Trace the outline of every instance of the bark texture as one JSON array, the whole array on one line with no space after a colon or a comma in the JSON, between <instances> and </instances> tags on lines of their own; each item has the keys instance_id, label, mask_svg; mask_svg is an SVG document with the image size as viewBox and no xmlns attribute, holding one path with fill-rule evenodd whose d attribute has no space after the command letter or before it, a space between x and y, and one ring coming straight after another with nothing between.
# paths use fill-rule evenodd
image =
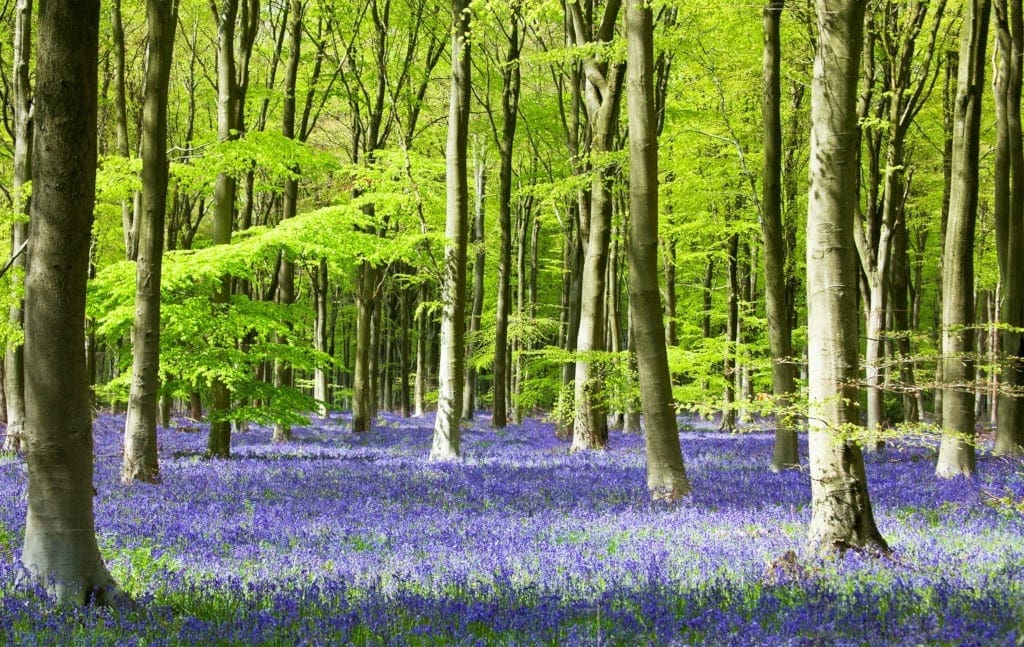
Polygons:
<instances>
[{"instance_id":1,"label":"bark texture","mask_svg":"<svg viewBox=\"0 0 1024 647\"><path fill-rule=\"evenodd\" d=\"M815 0L819 40L814 63L811 111L810 182L807 232L809 454L813 512L808 535L808 549L821 556L868 547L888 550L875 524L868 492L861 449L846 435L858 422L857 260L852 231L856 198L856 86L863 36L864 3L850 0Z\"/></svg>"},{"instance_id":2,"label":"bark texture","mask_svg":"<svg viewBox=\"0 0 1024 647\"><path fill-rule=\"evenodd\" d=\"M654 107L653 64L653 20L651 6L638 0L627 0L626 13L627 56L629 61L627 77L630 169L629 185L630 226L627 250L629 265L628 286L632 324L631 335L636 352L642 408L646 426L645 444L647 465L647 487L653 499L671 501L689 493L690 487L683 461L673 403L660 295L658 285L657 251L659 246L658 229L658 157L657 124Z\"/></svg>"},{"instance_id":3,"label":"bark texture","mask_svg":"<svg viewBox=\"0 0 1024 647\"><path fill-rule=\"evenodd\" d=\"M160 331L160 293L168 183L167 138L167 112L168 86L176 19L176 0L147 0L148 46L142 132L142 185L137 226L137 237L135 313L132 332L133 354L132 375L124 439L122 482L157 482L159 478L157 449Z\"/></svg>"},{"instance_id":4,"label":"bark texture","mask_svg":"<svg viewBox=\"0 0 1024 647\"><path fill-rule=\"evenodd\" d=\"M431 460L455 460L460 456L460 424L465 348L464 344L466 265L468 225L467 147L471 74L469 33L471 16L467 0L453 0L452 68L447 145L446 188L447 194L444 263L441 287L442 315L441 323L438 406L430 456Z\"/></svg>"},{"instance_id":5,"label":"bark texture","mask_svg":"<svg viewBox=\"0 0 1024 647\"><path fill-rule=\"evenodd\" d=\"M967 3L961 34L957 92L954 106L950 206L943 253L942 350L944 390L942 405L943 436L935 473L940 477L971 476L975 470L975 458L974 347L974 234L978 202L978 167L983 85L990 6L990 0L972 0Z\"/></svg>"},{"instance_id":6,"label":"bark texture","mask_svg":"<svg viewBox=\"0 0 1024 647\"><path fill-rule=\"evenodd\" d=\"M32 358L25 368L28 483L28 503L22 561L27 572L63 604L105 603L120 592L105 566L97 546L93 509L93 454L90 397L85 357L85 304L96 173L97 73L99 0L84 0L74 3L42 2L38 19L39 46L36 61L35 142L35 168L30 241L31 264L26 280L25 353Z\"/></svg>"}]
</instances>

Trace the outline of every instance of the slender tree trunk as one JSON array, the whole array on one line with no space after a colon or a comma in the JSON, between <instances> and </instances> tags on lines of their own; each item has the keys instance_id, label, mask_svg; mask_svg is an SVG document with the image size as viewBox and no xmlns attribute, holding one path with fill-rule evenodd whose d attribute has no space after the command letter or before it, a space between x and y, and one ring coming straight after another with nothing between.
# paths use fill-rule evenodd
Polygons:
<instances>
[{"instance_id":1,"label":"slender tree trunk","mask_svg":"<svg viewBox=\"0 0 1024 647\"><path fill-rule=\"evenodd\" d=\"M772 359L772 382L775 408L775 434L771 467L773 471L799 467L797 435L793 417L789 410L795 390L793 350L787 294L787 250L782 218L782 128L780 102L781 96L781 71L780 19L784 4L784 0L770 0L763 9L764 45L762 63L763 86L762 105L762 117L764 124L764 173L761 223L764 252L766 315L770 350Z\"/></svg>"},{"instance_id":2,"label":"slender tree trunk","mask_svg":"<svg viewBox=\"0 0 1024 647\"><path fill-rule=\"evenodd\" d=\"M296 82L299 68L303 27L304 9L302 0L291 0L288 27L290 46L289 58L285 74L285 84L282 111L282 133L285 138L296 139ZM290 260L282 257L279 271L277 301L282 304L289 305L295 301L295 264ZM298 178L289 176L284 183L282 220L293 218L297 213L298 190ZM291 386L293 368L280 358L274 360L274 384L278 389ZM292 439L291 426L277 421L274 425L272 440L276 442L286 442ZM301 169L292 169L297 172Z\"/></svg>"},{"instance_id":3,"label":"slender tree trunk","mask_svg":"<svg viewBox=\"0 0 1024 647\"><path fill-rule=\"evenodd\" d=\"M496 320L493 371L494 375L492 428L504 429L509 419L507 386L509 370L508 324L511 310L512 234L511 209L512 205L513 157L518 118L521 78L519 60L522 44L520 39L521 15L521 1L513 0L510 5L512 14L505 65L502 69L502 130L498 144L500 161L499 166L498 216L499 230L498 281L496 295Z\"/></svg>"},{"instance_id":4,"label":"slender tree trunk","mask_svg":"<svg viewBox=\"0 0 1024 647\"><path fill-rule=\"evenodd\" d=\"M665 304L665 310L666 346L678 346L677 322L676 273L676 241L672 239L665 239L664 246Z\"/></svg>"},{"instance_id":5,"label":"slender tree trunk","mask_svg":"<svg viewBox=\"0 0 1024 647\"><path fill-rule=\"evenodd\" d=\"M736 410L735 405L736 399L735 386L736 358L738 342L738 328L739 318L738 311L739 291L737 271L738 241L738 234L734 233L729 236L727 267L727 286L726 349L723 361L723 373L725 385L723 395L722 415L720 425L720 430L733 431L736 425Z\"/></svg>"},{"instance_id":6,"label":"slender tree trunk","mask_svg":"<svg viewBox=\"0 0 1024 647\"><path fill-rule=\"evenodd\" d=\"M313 279L314 317L314 348L319 352L328 353L328 316L329 280L327 259L323 257L311 271ZM328 368L318 364L314 371L313 397L318 401L319 415L327 416L330 408L329 401L329 377Z\"/></svg>"},{"instance_id":7,"label":"slender tree trunk","mask_svg":"<svg viewBox=\"0 0 1024 647\"><path fill-rule=\"evenodd\" d=\"M990 6L990 0L972 0L966 4L967 10L961 32L957 93L955 102L951 194L943 261L942 348L944 388L943 403L943 436L935 472L939 477L972 476L975 470L974 361L970 358L974 350L974 236L978 197L978 167L982 98Z\"/></svg>"},{"instance_id":8,"label":"slender tree trunk","mask_svg":"<svg viewBox=\"0 0 1024 647\"><path fill-rule=\"evenodd\" d=\"M108 603L122 595L105 566L96 541L93 505L93 443L90 401L85 362L85 304L96 173L97 79L99 0L84 0L76 3L41 3L38 19L39 44L36 61L35 148L30 247L31 262L26 280L25 353L32 358L31 369L25 373L28 483L28 505L21 562L29 575L61 603Z\"/></svg>"},{"instance_id":9,"label":"slender tree trunk","mask_svg":"<svg viewBox=\"0 0 1024 647\"><path fill-rule=\"evenodd\" d=\"M439 388L438 407L430 456L431 460L454 460L460 457L460 420L463 373L465 365L464 346L466 264L468 229L467 145L471 75L469 30L471 19L468 0L452 0L452 68L446 160L447 200L443 275L441 289L442 315L440 361L438 374Z\"/></svg>"},{"instance_id":10,"label":"slender tree trunk","mask_svg":"<svg viewBox=\"0 0 1024 647\"><path fill-rule=\"evenodd\" d=\"M414 416L419 417L425 416L426 406L425 396L428 389L429 379L428 343L430 331L427 309L421 307L417 319L417 342L416 365L416 375L414 387ZM423 304L427 302L429 295L429 290L425 284L420 287L420 303Z\"/></svg>"},{"instance_id":11,"label":"slender tree trunk","mask_svg":"<svg viewBox=\"0 0 1024 647\"><path fill-rule=\"evenodd\" d=\"M18 0L15 7L14 64L13 78L14 108L14 141L12 194L15 212L25 217L14 218L11 228L11 252L13 256L12 271L24 273L27 268L27 252L31 198L23 186L32 179L32 143L33 136L30 61L32 53L32 0ZM7 426L2 451L19 451L22 446L25 417L25 358L23 344L10 343L6 349L4 380ZM13 302L8 315L9 325L16 330L22 329L24 316L21 289L13 295Z\"/></svg>"},{"instance_id":12,"label":"slender tree trunk","mask_svg":"<svg viewBox=\"0 0 1024 647\"><path fill-rule=\"evenodd\" d=\"M215 16L218 28L217 41L218 138L223 141L236 137L239 95L234 52L236 20L238 16L238 0L224 0ZM211 379L210 428L207 449L210 456L224 458L230 457L231 423L227 417L231 404L230 390L223 379L215 376ZM233 224L236 183L232 176L222 172L217 178L214 189L213 238L214 245L230 244ZM224 276L212 299L213 316L223 316L230 303L231 289L231 276Z\"/></svg>"},{"instance_id":13,"label":"slender tree trunk","mask_svg":"<svg viewBox=\"0 0 1024 647\"><path fill-rule=\"evenodd\" d=\"M645 444L647 464L647 486L653 500L672 501L690 492L690 486L683 462L673 404L657 271L658 231L658 150L653 87L653 27L652 10L649 4L626 0L627 56L630 62L627 72L630 161L630 230L628 242L630 310L633 314L631 332L636 350L642 405L646 426Z\"/></svg>"},{"instance_id":14,"label":"slender tree trunk","mask_svg":"<svg viewBox=\"0 0 1024 647\"><path fill-rule=\"evenodd\" d=\"M1004 356L1004 367L1001 378L1002 387L997 398L997 427L993 452L997 455L1019 454L1024 448L1024 411L1017 393L1012 392L1024 385L1024 365L1021 360L1024 337L1016 330L1024 325L1024 151L1020 108L1022 85L1022 71L1021 58L1024 54L1024 24L1021 0L995 0L997 51L994 82L997 134L994 210L1002 299L1000 322L1008 327L1001 332L1001 349Z\"/></svg>"},{"instance_id":15,"label":"slender tree trunk","mask_svg":"<svg viewBox=\"0 0 1024 647\"><path fill-rule=\"evenodd\" d=\"M123 464L121 477L123 482L156 482L160 479L157 451L158 394L160 382L159 360L161 319L160 314L163 246L169 171L167 156L167 116L169 80L177 14L177 0L147 0L148 40L142 134L142 184L139 212L134 220L137 240L135 313L132 333L133 353L132 376L124 436Z\"/></svg>"},{"instance_id":16,"label":"slender tree trunk","mask_svg":"<svg viewBox=\"0 0 1024 647\"><path fill-rule=\"evenodd\" d=\"M121 12L122 0L112 0L110 7L112 46L114 61L114 102L116 142L118 155L125 158L130 157L126 92L126 60L125 35ZM127 260L135 260L138 253L138 233L132 201L123 200L121 204L123 235Z\"/></svg>"},{"instance_id":17,"label":"slender tree trunk","mask_svg":"<svg viewBox=\"0 0 1024 647\"><path fill-rule=\"evenodd\" d=\"M413 293L407 289L402 291L400 305L401 310L400 319L399 375L400 379L400 410L402 418L408 418L411 413L411 403L409 383L410 365L410 331L412 323Z\"/></svg>"},{"instance_id":18,"label":"slender tree trunk","mask_svg":"<svg viewBox=\"0 0 1024 647\"><path fill-rule=\"evenodd\" d=\"M852 232L857 191L856 92L860 55L863 42L864 3L839 0L816 0L818 45L815 57L811 109L810 186L806 235L807 255L809 446L812 510L808 541L811 552L821 555L842 554L846 549L872 547L887 551L887 545L875 526L860 447L847 436L859 422L858 408L857 259Z\"/></svg>"},{"instance_id":19,"label":"slender tree trunk","mask_svg":"<svg viewBox=\"0 0 1024 647\"><path fill-rule=\"evenodd\" d=\"M472 243L474 251L473 296L468 335L467 352L468 362L465 373L462 419L467 420L473 419L476 402L477 372L473 364L473 358L479 335L484 296L485 248L484 244L485 220L486 162L482 150L477 153L475 161L475 212Z\"/></svg>"}]
</instances>

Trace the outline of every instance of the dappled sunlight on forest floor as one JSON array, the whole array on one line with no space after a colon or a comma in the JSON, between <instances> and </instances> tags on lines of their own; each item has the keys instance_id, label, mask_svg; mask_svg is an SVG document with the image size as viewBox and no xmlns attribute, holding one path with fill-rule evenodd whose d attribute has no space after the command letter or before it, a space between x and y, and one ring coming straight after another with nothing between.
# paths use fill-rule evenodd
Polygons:
<instances>
[{"instance_id":1,"label":"dappled sunlight on forest floor","mask_svg":"<svg viewBox=\"0 0 1024 647\"><path fill-rule=\"evenodd\" d=\"M978 479L942 481L933 477L935 447L894 445L865 459L879 528L895 550L891 560L851 555L839 563L811 562L800 554L809 515L809 481L805 471L770 473L771 437L768 433L723 434L695 423L683 427L682 442L694 494L675 507L651 504L646 495L642 437L613 432L609 451L573 455L555 438L552 425L533 420L494 433L485 417L464 431L462 462L428 463L432 420L383 416L368 434L353 434L345 417L332 417L296 430L293 442L274 445L265 427L235 434L231 461L204 460L205 428L160 430L162 485L122 486L118 481L123 416L100 415L96 423L96 515L101 548L115 576L141 604L130 612L78 610L43 612L36 591L15 586L15 566L24 524L26 472L13 458L0 461L0 642L7 644L545 644L1012 644L1024 617L1024 469L1021 462L980 454Z\"/></svg>"}]
</instances>

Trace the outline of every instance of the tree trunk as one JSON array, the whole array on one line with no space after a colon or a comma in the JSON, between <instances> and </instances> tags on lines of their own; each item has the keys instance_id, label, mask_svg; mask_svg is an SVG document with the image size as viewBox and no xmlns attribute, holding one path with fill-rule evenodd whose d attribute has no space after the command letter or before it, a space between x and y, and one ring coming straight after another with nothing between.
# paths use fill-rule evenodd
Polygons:
<instances>
[{"instance_id":1,"label":"tree trunk","mask_svg":"<svg viewBox=\"0 0 1024 647\"><path fill-rule=\"evenodd\" d=\"M810 187L806 236L807 254L809 455L813 512L807 540L811 552L824 556L867 547L888 550L875 525L860 447L847 436L858 424L857 260L852 231L857 191L856 110L855 104L859 62L863 39L864 3L838 0L816 0L818 46L815 57L811 108Z\"/></svg>"},{"instance_id":2,"label":"tree trunk","mask_svg":"<svg viewBox=\"0 0 1024 647\"><path fill-rule=\"evenodd\" d=\"M605 280L611 229L613 167L602 159L601 166L595 170L589 193L589 226L580 228L585 233L581 291L581 314L576 348L577 358L575 369L574 397L575 415L571 451L599 449L607 445L608 435L602 369L592 353L604 351ZM598 158L613 150L621 100L624 64L598 61L592 53L584 58L583 95L591 131L591 155ZM621 4L620 0L610 0L606 5L599 26L589 24L591 16L585 15L578 2L565 3L570 15L576 46L585 48L595 43L611 43Z\"/></svg>"},{"instance_id":3,"label":"tree trunk","mask_svg":"<svg viewBox=\"0 0 1024 647\"><path fill-rule=\"evenodd\" d=\"M465 297L468 213L467 163L467 143L471 81L470 46L469 35L471 16L468 0L452 0L452 67L448 131L446 151L446 239L441 290L442 314L440 359L438 372L439 394L430 459L437 461L458 459L460 454L460 420L463 373L465 365L464 329L465 323Z\"/></svg>"},{"instance_id":4,"label":"tree trunk","mask_svg":"<svg viewBox=\"0 0 1024 647\"><path fill-rule=\"evenodd\" d=\"M116 140L118 155L125 158L130 158L130 146L129 142L126 93L126 66L125 35L121 11L122 0L112 0L110 8L112 46L114 61L114 103ZM123 235L126 259L136 260L138 253L138 225L136 221L132 201L123 199L121 205Z\"/></svg>"},{"instance_id":5,"label":"tree trunk","mask_svg":"<svg viewBox=\"0 0 1024 647\"><path fill-rule=\"evenodd\" d=\"M410 290L404 289L400 297L400 333L399 356L399 369L400 409L402 418L409 418L411 411L411 403L409 383L410 363L410 329L412 325L412 317L413 295Z\"/></svg>"},{"instance_id":6,"label":"tree trunk","mask_svg":"<svg viewBox=\"0 0 1024 647\"><path fill-rule=\"evenodd\" d=\"M160 383L159 358L160 350L162 261L169 172L167 157L167 118L169 79L177 14L175 0L147 0L148 39L142 133L142 185L139 210L135 224L137 246L135 312L132 333L133 355L131 386L125 427L122 472L122 482L158 482L160 477L157 450L158 394Z\"/></svg>"},{"instance_id":7,"label":"tree trunk","mask_svg":"<svg viewBox=\"0 0 1024 647\"><path fill-rule=\"evenodd\" d=\"M479 335L484 296L485 248L484 243L485 221L486 159L481 149L475 160L475 213L472 242L474 251L473 296L469 327L469 337L466 350L468 363L465 372L462 418L467 421L473 419L476 402L477 372L473 364L473 358Z\"/></svg>"},{"instance_id":8,"label":"tree trunk","mask_svg":"<svg viewBox=\"0 0 1024 647\"><path fill-rule=\"evenodd\" d=\"M282 133L285 138L296 139L296 83L300 59L304 8L302 0L291 0L289 15L289 31L290 48L288 64L285 73L285 84L282 111ZM282 257L279 271L277 300L280 304L289 305L295 301L295 264L290 260ZM288 177L284 183L282 220L293 218L297 213L298 190L298 177ZM274 362L274 384L278 389L291 386L292 378L292 367L278 357ZM292 439L291 426L277 421L274 425L272 438L273 442L286 442ZM301 169L293 169L297 174Z\"/></svg>"},{"instance_id":9,"label":"tree trunk","mask_svg":"<svg viewBox=\"0 0 1024 647\"><path fill-rule=\"evenodd\" d=\"M326 258L322 258L311 272L313 277L314 319L313 333L314 339L314 347L318 352L328 353L328 279L328 266ZM319 365L314 370L313 398L318 401L319 415L327 417L330 407L329 384L329 374L326 367Z\"/></svg>"},{"instance_id":10,"label":"tree trunk","mask_svg":"<svg viewBox=\"0 0 1024 647\"><path fill-rule=\"evenodd\" d=\"M1017 394L1011 392L1024 384L1024 366L1021 361L1023 336L1016 330L1024 325L1024 153L1020 107L1022 79L1021 58L1024 54L1024 27L1020 0L995 0L997 52L994 83L997 135L994 203L997 250L1003 298L999 321L1007 327L1000 334L1004 365L1001 378L1002 387L997 398L997 427L993 453L997 455L1019 454L1024 448L1024 410Z\"/></svg>"},{"instance_id":11,"label":"tree trunk","mask_svg":"<svg viewBox=\"0 0 1024 647\"><path fill-rule=\"evenodd\" d=\"M939 477L972 476L975 470L974 362L972 358L974 347L974 236L978 198L978 167L982 98L990 4L990 0L971 0L967 5L961 35L957 90L954 115L952 173L949 216L943 253L942 352L944 389L943 402L943 436L935 472Z\"/></svg>"},{"instance_id":12,"label":"tree trunk","mask_svg":"<svg viewBox=\"0 0 1024 647\"><path fill-rule=\"evenodd\" d=\"M13 259L12 270L24 273L27 268L27 252L31 198L23 187L32 177L32 140L33 136L30 70L32 22L32 0L18 0L15 7L14 64L13 84L14 102L14 139L12 195L16 212L26 217L14 219L11 228L11 251ZM25 360L23 344L10 343L6 350L4 379L7 425L2 451L19 451L22 446L25 416ZM13 304L9 311L9 324L15 331L22 328L24 316L22 294L15 294Z\"/></svg>"},{"instance_id":13,"label":"tree trunk","mask_svg":"<svg viewBox=\"0 0 1024 647\"><path fill-rule=\"evenodd\" d=\"M653 83L653 19L650 5L626 0L627 56L630 62L627 72L630 161L630 229L628 244L630 310L632 314L631 336L636 349L642 408L646 425L645 443L647 464L647 486L652 499L672 501L689 493L690 487L681 452L673 402L658 281L657 256L658 244L658 152Z\"/></svg>"},{"instance_id":14,"label":"tree trunk","mask_svg":"<svg viewBox=\"0 0 1024 647\"><path fill-rule=\"evenodd\" d=\"M426 307L421 307L417 319L417 342L416 365L416 375L414 387L414 416L419 417L424 416L426 411L426 392L428 388L429 381L428 343L430 326ZM420 301L421 305L427 302L429 295L429 290L425 284L420 287Z\"/></svg>"},{"instance_id":15,"label":"tree trunk","mask_svg":"<svg viewBox=\"0 0 1024 647\"><path fill-rule=\"evenodd\" d=\"M236 76L235 47L235 31L239 0L224 0L220 5L220 12L216 14L217 28L217 83L218 101L217 112L219 141L224 141L237 137L239 91ZM230 457L231 423L227 417L231 403L230 389L221 377L213 377L211 381L210 426L207 449L211 457L225 458ZM230 244L233 223L236 182L232 176L222 172L217 178L214 189L213 245ZM212 298L213 316L222 316L229 306L231 293L231 278L227 276L221 278L221 285Z\"/></svg>"},{"instance_id":16,"label":"tree trunk","mask_svg":"<svg viewBox=\"0 0 1024 647\"><path fill-rule=\"evenodd\" d=\"M771 467L774 472L799 466L797 435L792 414L789 410L795 390L793 350L787 294L787 250L782 218L782 129L780 104L781 86L780 63L781 59L780 20L785 0L770 0L763 9L764 43L762 66L763 83L762 116L764 124L764 172L761 225L764 248L765 290L765 303L769 343L772 360L772 379L775 413L775 434Z\"/></svg>"},{"instance_id":17,"label":"tree trunk","mask_svg":"<svg viewBox=\"0 0 1024 647\"><path fill-rule=\"evenodd\" d=\"M726 350L723 362L724 391L720 429L724 431L734 431L736 424L736 395L735 381L739 318L738 311L739 291L737 271L738 241L738 234L732 233L728 239L727 280Z\"/></svg>"},{"instance_id":18,"label":"tree trunk","mask_svg":"<svg viewBox=\"0 0 1024 647\"><path fill-rule=\"evenodd\" d=\"M104 564L96 542L93 506L93 450L90 399L85 362L85 304L96 173L97 79L99 0L85 0L75 3L41 3L38 19L39 44L36 62L35 149L30 248L31 263L26 280L25 351L32 364L25 376L28 480L28 505L21 561L29 575L62 604L109 603L122 595Z\"/></svg>"}]
</instances>

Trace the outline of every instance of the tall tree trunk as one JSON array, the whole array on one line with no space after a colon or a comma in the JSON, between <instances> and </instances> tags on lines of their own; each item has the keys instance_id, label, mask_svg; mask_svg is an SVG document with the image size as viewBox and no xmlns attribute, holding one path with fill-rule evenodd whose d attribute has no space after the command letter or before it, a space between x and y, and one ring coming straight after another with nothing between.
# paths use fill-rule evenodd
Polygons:
<instances>
[{"instance_id":1,"label":"tall tree trunk","mask_svg":"<svg viewBox=\"0 0 1024 647\"><path fill-rule=\"evenodd\" d=\"M215 14L217 25L217 87L218 97L217 116L219 141L225 141L236 137L239 96L235 56L235 35L239 0L223 0ZM225 458L230 457L231 423L227 417L231 404L231 396L228 386L220 376L211 378L210 427L207 448L208 454L214 457ZM236 188L235 178L226 173L221 173L216 180L214 190L213 245L230 244L233 223ZM231 289L231 276L223 276L221 284L212 297L213 316L223 316L230 303Z\"/></svg>"},{"instance_id":2,"label":"tall tree trunk","mask_svg":"<svg viewBox=\"0 0 1024 647\"><path fill-rule=\"evenodd\" d=\"M329 280L327 258L321 258L316 266L311 270L314 305L314 318L313 333L315 350L324 353L328 353L328 316ZM327 416L330 408L329 383L329 375L327 367L318 364L314 370L313 396L318 402L318 413L322 416Z\"/></svg>"},{"instance_id":3,"label":"tall tree trunk","mask_svg":"<svg viewBox=\"0 0 1024 647\"><path fill-rule=\"evenodd\" d=\"M473 296L468 335L467 352L468 363L465 372L462 418L467 421L473 419L476 402L477 372L473 364L473 358L478 341L484 298L484 277L486 256L484 243L485 223L486 160L482 149L475 157L475 212L472 242L474 251Z\"/></svg>"},{"instance_id":4,"label":"tall tree trunk","mask_svg":"<svg viewBox=\"0 0 1024 647\"><path fill-rule=\"evenodd\" d=\"M787 295L787 251L782 219L782 141L780 65L781 58L780 20L785 0L770 0L763 11L764 45L762 61L763 90L762 103L762 117L764 124L764 172L761 225L764 250L765 285L765 302L769 343L772 360L772 381L775 411L775 434L771 467L773 471L798 467L799 463L797 436L793 417L789 410L795 390L792 338Z\"/></svg>"},{"instance_id":5,"label":"tall tree trunk","mask_svg":"<svg viewBox=\"0 0 1024 647\"><path fill-rule=\"evenodd\" d=\"M857 260L852 231L857 190L856 111L856 90L863 35L864 3L845 0L816 0L818 46L815 56L811 109L810 185L806 236L807 254L809 453L812 500L812 516L808 537L809 550L820 555L840 554L850 548L875 547L887 551L887 546L876 527L869 497L861 449L848 436L850 428L859 424L858 404Z\"/></svg>"},{"instance_id":6,"label":"tall tree trunk","mask_svg":"<svg viewBox=\"0 0 1024 647\"><path fill-rule=\"evenodd\" d=\"M400 381L399 386L400 410L402 418L408 418L411 413L411 403L409 383L410 363L410 331L412 324L413 294L411 290L405 288L400 295L400 333L399 356L399 373Z\"/></svg>"},{"instance_id":7,"label":"tall tree trunk","mask_svg":"<svg viewBox=\"0 0 1024 647\"><path fill-rule=\"evenodd\" d=\"M25 373L28 482L28 505L21 562L29 575L63 604L107 603L122 595L103 562L96 540L93 506L93 443L90 399L85 362L85 304L96 173L97 77L99 0L84 0L76 3L41 3L38 18L39 44L36 61L34 177L30 242L31 262L26 280L25 350L32 367Z\"/></svg>"},{"instance_id":8,"label":"tall tree trunk","mask_svg":"<svg viewBox=\"0 0 1024 647\"><path fill-rule=\"evenodd\" d=\"M608 435L602 369L591 353L604 351L604 315L605 279L610 240L612 201L611 187L615 170L603 159L594 173L589 195L589 227L580 227L585 233L581 294L581 314L576 350L578 354L575 369L574 397L575 415L571 451L599 449L607 445ZM591 54L584 58L583 95L591 131L591 155L599 158L613 149L621 101L624 64L600 61ZM596 43L611 43L621 6L621 0L608 0L599 24L592 26L589 13L576 1L564 3L570 15L576 45L584 48Z\"/></svg>"},{"instance_id":9,"label":"tall tree trunk","mask_svg":"<svg viewBox=\"0 0 1024 647\"><path fill-rule=\"evenodd\" d=\"M561 347L569 354L575 353L580 320L581 290L582 286L581 277L583 250L578 224L578 203L570 207L570 214L566 221L562 259L563 282L561 340ZM569 398L575 371L574 362L564 362L562 366L559 396L559 414L556 426L556 437L562 440L572 440L572 424L568 421L570 409L566 402Z\"/></svg>"},{"instance_id":10,"label":"tall tree trunk","mask_svg":"<svg viewBox=\"0 0 1024 647\"><path fill-rule=\"evenodd\" d=\"M142 131L142 183L139 212L135 224L137 245L135 311L132 333L133 355L131 384L125 428L121 479L126 483L159 481L157 449L158 395L160 380L159 360L161 318L160 314L163 246L169 171L167 157L167 117L169 80L177 15L177 0L147 0L148 43Z\"/></svg>"},{"instance_id":11,"label":"tall tree trunk","mask_svg":"<svg viewBox=\"0 0 1024 647\"><path fill-rule=\"evenodd\" d=\"M126 92L126 59L125 34L121 12L122 0L112 0L110 7L112 46L114 61L114 102L116 142L118 155L125 158L130 157ZM138 223L136 223L132 201L122 200L121 206L122 218L122 226L126 258L135 261L138 253Z\"/></svg>"},{"instance_id":12,"label":"tall tree trunk","mask_svg":"<svg viewBox=\"0 0 1024 647\"><path fill-rule=\"evenodd\" d=\"M416 375L414 387L414 415L419 418L426 414L426 393L430 379L429 378L428 343L430 331L429 316L425 307L420 307L417 319L417 341L416 364ZM421 306L427 302L429 295L429 289L425 283L420 287L420 295L419 299Z\"/></svg>"},{"instance_id":13,"label":"tall tree trunk","mask_svg":"<svg viewBox=\"0 0 1024 647\"><path fill-rule=\"evenodd\" d=\"M943 260L942 347L944 389L943 402L943 436L935 472L939 477L972 476L975 470L974 362L972 358L974 347L974 236L978 197L978 168L980 128L990 0L972 0L966 4L967 11L961 31L959 66L954 116L952 172L949 218L947 226Z\"/></svg>"},{"instance_id":14,"label":"tall tree trunk","mask_svg":"<svg viewBox=\"0 0 1024 647\"><path fill-rule=\"evenodd\" d=\"M438 375L439 387L438 407L430 456L431 460L454 460L460 457L460 419L463 373L465 365L464 327L465 323L465 295L468 216L467 145L471 80L470 45L469 39L471 16L468 0L452 0L452 68L446 160L446 239L441 290L442 314L440 359Z\"/></svg>"},{"instance_id":15,"label":"tall tree trunk","mask_svg":"<svg viewBox=\"0 0 1024 647\"><path fill-rule=\"evenodd\" d=\"M498 279L496 295L496 320L493 370L494 378L492 428L504 429L509 417L507 407L508 397L507 388L509 369L508 325L511 310L512 232L511 212L514 144L517 129L521 82L519 59L522 47L521 36L521 1L513 0L510 4L512 14L511 29L508 33L508 47L502 72L502 126L500 140L495 132L499 150L499 182L498 205L499 238Z\"/></svg>"},{"instance_id":16,"label":"tall tree trunk","mask_svg":"<svg viewBox=\"0 0 1024 647\"><path fill-rule=\"evenodd\" d=\"M32 179L32 143L33 136L30 61L32 53L32 0L18 0L15 7L14 62L13 80L14 106L14 139L12 196L15 210L21 216L14 219L11 229L12 270L24 273L27 268L27 252L31 198L23 186ZM21 449L25 418L25 358L23 344L10 343L6 349L4 380L7 424L6 433L2 447L2 451L17 451ZM22 293L18 288L8 315L9 324L15 331L22 328L24 318Z\"/></svg>"},{"instance_id":17,"label":"tall tree trunk","mask_svg":"<svg viewBox=\"0 0 1024 647\"><path fill-rule=\"evenodd\" d=\"M627 73L630 162L630 230L627 249L629 264L629 298L632 317L631 336L636 349L642 408L646 424L645 444L647 468L647 486L652 499L672 501L687 494L690 489L681 451L673 403L657 271L658 231L658 152L653 83L653 27L652 10L649 4L626 0L626 16L627 56L630 62Z\"/></svg>"},{"instance_id":18,"label":"tall tree trunk","mask_svg":"<svg viewBox=\"0 0 1024 647\"><path fill-rule=\"evenodd\" d=\"M282 111L282 136L291 139L296 139L296 84L300 60L303 27L304 9L302 0L291 0L289 15L289 33L290 49L288 62L285 72L285 84ZM281 304L290 306L295 300L295 264L290 260L282 257L278 277L277 301ZM285 180L283 196L282 220L292 219L296 214L298 197L298 177L289 177ZM292 367L278 357L274 362L274 384L278 389L290 387L292 379ZM291 440L292 435L290 425L275 421L272 438L276 442L285 442ZM292 168L297 175L300 169Z\"/></svg>"},{"instance_id":19,"label":"tall tree trunk","mask_svg":"<svg viewBox=\"0 0 1024 647\"><path fill-rule=\"evenodd\" d=\"M1024 153L1020 106L1022 86L1022 71L1021 58L1024 54L1024 25L1022 21L1022 4L1020 0L995 0L997 51L994 82L997 135L994 207L998 258L1003 297L999 321L1007 327L1001 331L1001 347L1005 362L1001 378L1002 387L997 399L997 423L994 454L1009 455L1020 453L1024 447L1024 410L1017 394L1012 392L1024 383L1024 365L1021 360L1024 337L1016 330L1024 325Z\"/></svg>"},{"instance_id":20,"label":"tall tree trunk","mask_svg":"<svg viewBox=\"0 0 1024 647\"><path fill-rule=\"evenodd\" d=\"M738 263L738 233L732 233L728 239L727 278L726 348L723 364L724 389L720 430L733 431L736 425L736 387L735 382L737 349L738 345L739 306Z\"/></svg>"}]
</instances>

